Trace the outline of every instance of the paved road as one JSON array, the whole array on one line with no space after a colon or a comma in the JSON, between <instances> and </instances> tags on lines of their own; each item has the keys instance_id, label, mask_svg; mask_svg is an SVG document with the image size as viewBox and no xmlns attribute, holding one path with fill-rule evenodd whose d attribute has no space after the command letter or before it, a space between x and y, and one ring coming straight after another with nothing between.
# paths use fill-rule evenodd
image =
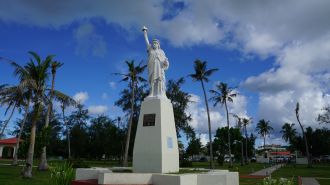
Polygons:
<instances>
[{"instance_id":1,"label":"paved road","mask_svg":"<svg viewBox=\"0 0 330 185\"><path fill-rule=\"evenodd\" d=\"M267 176L274 172L275 171L283 166L283 164L277 164L279 165L275 165L271 167L263 169L259 171L249 174L249 175L256 176Z\"/></svg>"},{"instance_id":2,"label":"paved road","mask_svg":"<svg viewBox=\"0 0 330 185\"><path fill-rule=\"evenodd\" d=\"M320 185L318 181L314 178L310 177L303 177L301 178L302 182L302 185Z\"/></svg>"}]
</instances>

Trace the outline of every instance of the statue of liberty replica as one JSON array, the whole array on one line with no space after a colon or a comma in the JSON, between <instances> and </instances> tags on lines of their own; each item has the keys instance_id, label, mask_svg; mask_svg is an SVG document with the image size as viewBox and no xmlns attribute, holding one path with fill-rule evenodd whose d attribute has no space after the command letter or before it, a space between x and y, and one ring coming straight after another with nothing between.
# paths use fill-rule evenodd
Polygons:
<instances>
[{"instance_id":1,"label":"statue of liberty replica","mask_svg":"<svg viewBox=\"0 0 330 185\"><path fill-rule=\"evenodd\" d=\"M147 34L147 28L143 27L144 36L147 47L148 57L148 78L150 86L150 92L149 97L157 97L159 98L166 97L165 76L165 70L167 70L169 66L169 62L164 52L160 47L160 43L159 40L155 39L152 40L152 44L149 43L149 40Z\"/></svg>"},{"instance_id":2,"label":"statue of liberty replica","mask_svg":"<svg viewBox=\"0 0 330 185\"><path fill-rule=\"evenodd\" d=\"M159 40L153 38L152 43L149 43L147 32L147 28L143 27L142 29L147 47L148 60L148 79L150 87L150 93L142 102L133 151L133 173L162 173L179 172L179 155L173 109L171 102L166 96L166 85L165 72L169 67L169 62L163 50L161 49Z\"/></svg>"}]
</instances>

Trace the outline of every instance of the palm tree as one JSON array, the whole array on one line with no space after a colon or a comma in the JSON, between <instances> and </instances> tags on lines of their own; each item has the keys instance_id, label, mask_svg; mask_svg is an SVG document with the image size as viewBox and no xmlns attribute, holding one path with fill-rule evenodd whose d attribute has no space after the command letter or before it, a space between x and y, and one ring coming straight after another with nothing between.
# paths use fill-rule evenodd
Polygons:
<instances>
[{"instance_id":1,"label":"palm tree","mask_svg":"<svg viewBox=\"0 0 330 185\"><path fill-rule=\"evenodd\" d=\"M250 124L252 122L252 118L243 118L242 122L244 130L245 136L245 162L247 165L248 161L248 141L247 128L246 128L248 124Z\"/></svg>"},{"instance_id":2,"label":"palm tree","mask_svg":"<svg viewBox=\"0 0 330 185\"><path fill-rule=\"evenodd\" d=\"M135 92L137 88L139 82L145 82L146 80L140 76L144 71L147 66L148 65L142 65L142 63L139 63L136 67L134 61L134 60L130 61L125 61L125 64L126 62L128 68L128 72L126 74L116 73L114 74L123 76L123 78L121 81L129 82L129 86L131 90L131 109L129 121L127 134L126 139L125 151L124 155L123 166L128 166L128 156L130 140L131 133L133 121L134 112L135 98Z\"/></svg>"},{"instance_id":3,"label":"palm tree","mask_svg":"<svg viewBox=\"0 0 330 185\"><path fill-rule=\"evenodd\" d=\"M188 75L194 80L192 81L199 81L201 84L204 96L205 103L207 112L208 124L209 137L210 149L209 151L210 155L210 168L214 170L213 153L212 138L211 129L211 125L209 109L207 96L205 91L204 82L204 81L207 82L209 81L209 77L215 72L219 70L215 68L207 70L207 63L206 61L202 61L198 59L196 61L195 59L194 66L195 72L196 73Z\"/></svg>"},{"instance_id":4,"label":"palm tree","mask_svg":"<svg viewBox=\"0 0 330 185\"><path fill-rule=\"evenodd\" d=\"M70 129L68 124L65 118L65 109L70 106L77 106L78 104L75 100L68 96L67 96L60 92L55 90L53 90L53 92L56 96L54 97L60 102L61 106L62 116L63 122L66 127L67 142L68 146L68 158L70 161L71 157L71 152L70 135Z\"/></svg>"},{"instance_id":5,"label":"palm tree","mask_svg":"<svg viewBox=\"0 0 330 185\"><path fill-rule=\"evenodd\" d=\"M233 90L233 88L229 87L228 86L226 83L220 82L220 83L216 85L216 90L210 90L210 91L213 95L214 96L210 99L213 100L215 102L214 105L215 106L219 103L220 103L225 106L226 116L227 120L228 136L228 150L230 158L230 167L234 166L233 165L232 163L231 150L230 129L229 118L229 114L227 104L227 102L233 102L233 98L237 96L237 95Z\"/></svg>"},{"instance_id":6,"label":"palm tree","mask_svg":"<svg viewBox=\"0 0 330 185\"><path fill-rule=\"evenodd\" d=\"M32 100L34 105L33 106L33 113L31 125L30 142L27 157L26 164L22 173L23 177L30 178L32 177L32 170L34 151L36 131L36 124L39 119L40 113L41 112L43 103L45 100L46 82L49 76L49 67L52 60L52 56L48 56L43 62L37 54L33 52L28 52L32 57L28 63L23 67L20 66L15 63L12 64L15 68L15 74L19 77L21 81L28 80L31 82L32 86L30 86L33 94Z\"/></svg>"},{"instance_id":7,"label":"palm tree","mask_svg":"<svg viewBox=\"0 0 330 185\"><path fill-rule=\"evenodd\" d=\"M9 61L14 68L14 74L19 78L20 82L20 86L28 88L29 91L31 91L31 100L33 103L33 109L31 125L30 139L28 152L25 166L22 172L23 177L30 178L32 177L32 168L34 151L36 131L36 124L39 119L41 111L45 102L48 102L46 92L47 81L50 74L49 71L51 64L53 56L52 55L48 56L43 60L34 52L28 52L32 57L28 63L24 66L21 66L13 61Z\"/></svg>"},{"instance_id":8,"label":"palm tree","mask_svg":"<svg viewBox=\"0 0 330 185\"><path fill-rule=\"evenodd\" d=\"M17 165L17 155L19 147L19 143L24 126L27 117L29 105L30 105L30 99L31 93L27 89L25 85L20 84L17 86L13 86L5 88L3 88L0 92L0 102L2 103L15 104L10 117L11 117L14 111L14 108L17 107L23 106L25 111L23 122L22 122L20 127L20 131L18 135L16 145L16 149L14 152L14 156L13 165ZM8 119L2 130L3 134L4 130L8 123L10 119Z\"/></svg>"},{"instance_id":9,"label":"palm tree","mask_svg":"<svg viewBox=\"0 0 330 185\"><path fill-rule=\"evenodd\" d=\"M232 114L234 118L235 117L237 120L237 129L238 127L241 132L241 130L243 125L242 122L242 118L235 114ZM244 158L243 145L243 140L241 140L241 166L245 165L244 164L244 160L243 162Z\"/></svg>"},{"instance_id":10,"label":"palm tree","mask_svg":"<svg viewBox=\"0 0 330 185\"><path fill-rule=\"evenodd\" d=\"M22 121L20 126L20 130L18 135L16 145L16 149L14 155L13 165L18 165L18 154L20 143L21 138L24 128L27 118L29 111L29 109L31 101L31 91L27 91L26 93L25 102L24 113L24 117Z\"/></svg>"},{"instance_id":11,"label":"palm tree","mask_svg":"<svg viewBox=\"0 0 330 185\"><path fill-rule=\"evenodd\" d=\"M7 120L5 120L0 132L0 138L4 136L4 132L12 117L17 107L21 106L20 105L19 99L22 95L22 94L19 87L13 86L15 87L9 87L1 89L0 96L0 105L7 105L6 111L5 112L5 116L9 110L12 109L10 114Z\"/></svg>"},{"instance_id":12,"label":"palm tree","mask_svg":"<svg viewBox=\"0 0 330 185\"><path fill-rule=\"evenodd\" d=\"M309 150L308 146L307 139L304 129L300 121L299 112L299 107L300 109L299 102L297 102L295 111L297 120L299 124L302 131L303 136L305 144L307 159L308 157L308 166L309 168L312 167L311 158L309 152Z\"/></svg>"},{"instance_id":13,"label":"palm tree","mask_svg":"<svg viewBox=\"0 0 330 185\"><path fill-rule=\"evenodd\" d=\"M267 121L263 119L259 121L257 125L256 129L259 135L260 134L264 139L264 144L263 146L265 150L265 144L266 136L271 133L269 132L274 129L270 126L270 121Z\"/></svg>"},{"instance_id":14,"label":"palm tree","mask_svg":"<svg viewBox=\"0 0 330 185\"><path fill-rule=\"evenodd\" d=\"M297 132L296 133L296 129L294 127L295 124L291 123L293 124L286 123L282 126L282 130L280 132L282 133L282 137L285 141L290 143L291 144L293 143L294 137L295 137Z\"/></svg>"},{"instance_id":15,"label":"palm tree","mask_svg":"<svg viewBox=\"0 0 330 185\"><path fill-rule=\"evenodd\" d=\"M50 95L47 112L45 122L45 128L48 128L49 124L50 117L52 110L52 102L54 95L55 80L56 74L57 69L63 65L64 64L56 61L52 61L51 64L52 81ZM48 168L46 153L46 146L43 146L42 151L40 163L38 169L41 170L47 170Z\"/></svg>"}]
</instances>

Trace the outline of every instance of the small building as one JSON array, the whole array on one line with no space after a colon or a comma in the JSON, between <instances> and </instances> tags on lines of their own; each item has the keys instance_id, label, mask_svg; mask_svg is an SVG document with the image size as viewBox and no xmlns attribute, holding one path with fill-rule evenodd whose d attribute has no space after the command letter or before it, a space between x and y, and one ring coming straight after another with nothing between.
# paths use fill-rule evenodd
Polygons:
<instances>
[{"instance_id":1,"label":"small building","mask_svg":"<svg viewBox=\"0 0 330 185\"><path fill-rule=\"evenodd\" d=\"M271 144L273 145L266 145L265 147L261 146L258 147L257 152L256 161L260 163L267 163L274 162L278 163L287 162L291 161L292 157L292 155L290 151L288 151L286 147L279 145Z\"/></svg>"},{"instance_id":2,"label":"small building","mask_svg":"<svg viewBox=\"0 0 330 185\"><path fill-rule=\"evenodd\" d=\"M15 136L14 138L0 139L0 158L10 158L14 157L14 156L16 149L16 144L18 139ZM22 142L22 140L19 141Z\"/></svg>"}]
</instances>

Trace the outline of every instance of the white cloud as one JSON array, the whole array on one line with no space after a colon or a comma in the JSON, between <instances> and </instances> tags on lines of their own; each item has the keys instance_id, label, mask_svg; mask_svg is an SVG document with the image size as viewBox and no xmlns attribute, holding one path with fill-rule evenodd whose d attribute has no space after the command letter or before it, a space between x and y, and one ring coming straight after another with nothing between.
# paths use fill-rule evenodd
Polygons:
<instances>
[{"instance_id":1,"label":"white cloud","mask_svg":"<svg viewBox=\"0 0 330 185\"><path fill-rule=\"evenodd\" d=\"M35 0L30 2L18 1L0 1L0 20L7 22L14 22L45 27L52 27L58 29L75 21L84 21L96 17L103 18L107 23L118 25L126 31L128 35L141 35L140 28L145 24L149 28L150 36L156 36L169 41L172 45L180 47L192 46L201 44L226 46L231 49L238 50L245 54L259 57L263 59L271 56L275 57L276 62L272 68L258 75L249 77L241 83L240 86L259 93L258 117L272 120L277 129L284 121L294 121L293 109L297 100L301 103L302 119L308 125L313 125L316 114L325 104L329 104L330 48L330 26L329 21L330 13L329 9L330 1L322 0L307 0L269 1L255 0L249 1L233 0L229 1L221 0L217 1L211 0L196 1L184 0L184 8L176 9L169 19L163 19L164 14L168 13L168 9L174 6L163 7L161 1L144 0L134 4L130 1L99 1L95 3L87 0L67 1L50 1ZM189 110L193 116L192 126L204 134L207 127L207 119L203 102L199 98L195 97L198 102L191 104ZM212 125L213 129L224 123L224 118L220 108L211 108ZM80 39L83 35L95 35L95 29L90 25L82 24L80 33L76 32ZM238 106L246 104L246 99L242 98L232 111L239 112L245 115L244 108Z\"/></svg>"},{"instance_id":2,"label":"white cloud","mask_svg":"<svg viewBox=\"0 0 330 185\"><path fill-rule=\"evenodd\" d=\"M104 114L108 111L108 107L105 105L91 105L93 106L89 106L88 109L88 113L93 115L97 115Z\"/></svg>"},{"instance_id":3,"label":"white cloud","mask_svg":"<svg viewBox=\"0 0 330 185\"><path fill-rule=\"evenodd\" d=\"M116 89L117 85L117 83L113 81L111 81L110 80L109 85L111 88L112 89Z\"/></svg>"},{"instance_id":4,"label":"white cloud","mask_svg":"<svg viewBox=\"0 0 330 185\"><path fill-rule=\"evenodd\" d=\"M77 45L75 51L76 54L79 55L84 56L84 57L91 54L91 55L99 57L105 56L107 48L106 43L104 40L103 36L97 33L96 32L95 27L90 23L87 22L82 24L74 31L74 37Z\"/></svg>"},{"instance_id":5,"label":"white cloud","mask_svg":"<svg viewBox=\"0 0 330 185\"><path fill-rule=\"evenodd\" d=\"M101 97L103 100L107 100L109 98L108 94L104 92L104 94L103 92Z\"/></svg>"},{"instance_id":6,"label":"white cloud","mask_svg":"<svg viewBox=\"0 0 330 185\"><path fill-rule=\"evenodd\" d=\"M206 110L204 102L205 101L201 101L201 99L198 95L191 94L191 101L192 101L189 105L187 112L189 114L191 114L192 119L190 123L189 124L194 128L197 133L206 134L208 134L208 122ZM220 127L226 127L227 125L225 112L224 107L220 106L213 107L209 101L210 106L210 108L211 131L214 136L216 130ZM241 116L246 116L247 118L247 112L246 110L247 102L246 98L242 95L238 95L234 100L234 103L230 103L228 104L229 110L230 113L234 113ZM230 117L230 126L233 127L236 125L236 121L231 115Z\"/></svg>"},{"instance_id":7,"label":"white cloud","mask_svg":"<svg viewBox=\"0 0 330 185\"><path fill-rule=\"evenodd\" d=\"M89 97L87 92L80 92L76 93L73 97L73 99L81 104L84 104L85 102Z\"/></svg>"}]
</instances>

